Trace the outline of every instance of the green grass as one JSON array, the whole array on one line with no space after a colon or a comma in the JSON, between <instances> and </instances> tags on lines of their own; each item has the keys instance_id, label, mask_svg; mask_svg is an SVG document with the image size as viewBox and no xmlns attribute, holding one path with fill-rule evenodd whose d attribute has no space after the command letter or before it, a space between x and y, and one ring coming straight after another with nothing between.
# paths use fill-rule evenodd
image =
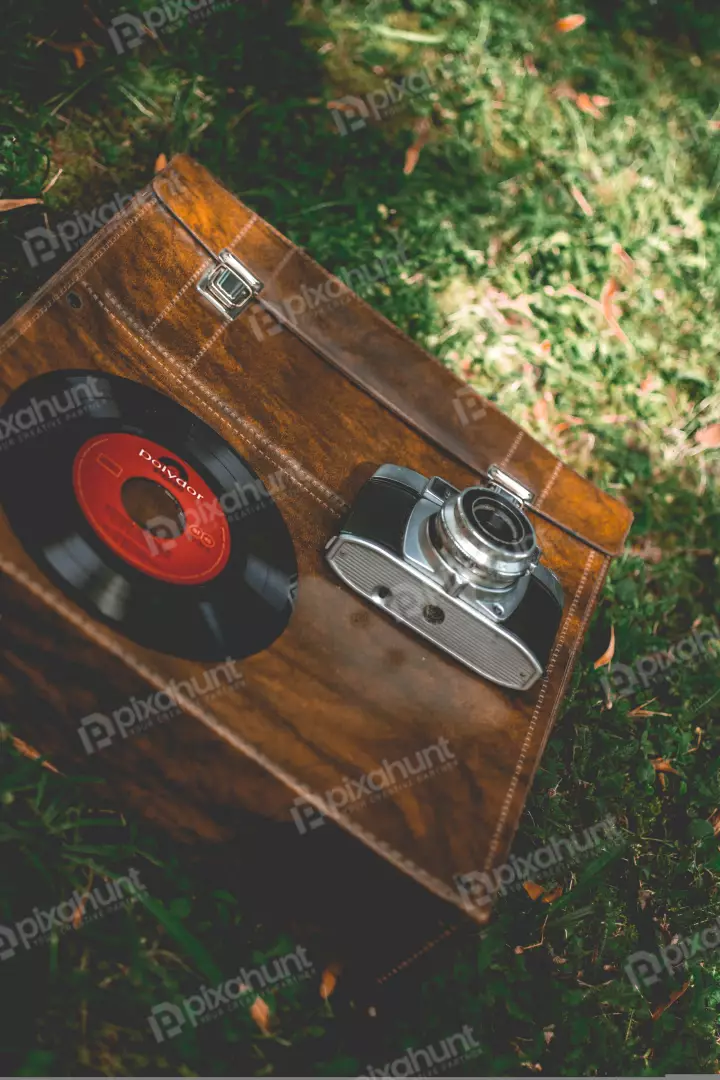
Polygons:
<instances>
[{"instance_id":1,"label":"green grass","mask_svg":"<svg viewBox=\"0 0 720 1080\"><path fill-rule=\"evenodd\" d=\"M575 467L628 502L637 517L628 554L615 564L562 717L547 748L514 850L522 854L613 813L623 829L624 845L559 875L564 894L551 905L517 892L502 898L489 930L377 998L375 1017L341 974L335 995L322 1002L316 978L267 996L274 1020L265 1036L245 1008L158 1046L146 1022L151 1008L296 947L290 928L257 917L241 897L210 889L183 850L139 823L95 809L92 784L53 774L2 745L0 921L7 924L85 888L89 880L137 867L152 898L2 964L6 1068L21 1074L357 1074L472 1025L481 1052L458 1070L471 1075L646 1075L718 1070L720 951L694 956L685 970L640 995L622 972L629 954L691 936L720 914L718 841L707 821L718 807L718 654L675 665L647 691L608 705L594 664L614 626L617 661L625 664L669 646L719 617L720 455L696 436L720 421L720 260L717 32L713 6L674 4L570 7L524 3L502 6L453 0L330 4L238 3L117 57L103 29L118 12L111 3L58 5L12 0L5 15L0 57L7 92L0 113L0 198L37 196L62 167L43 204L2 215L2 314L7 317L60 263L29 266L20 242L29 228L66 219L146 184L158 154L190 150L237 193L332 270L362 266L402 241L408 253L402 272L363 291L368 300ZM326 102L369 92L388 78L426 71L430 90L404 99L394 115L340 137ZM403 175L405 155L421 117L431 121L415 171ZM596 305L611 278L615 283L619 336ZM581 110L567 89L611 99L598 119ZM575 10L587 14L586 25L565 35L553 31L554 20ZM81 68L56 44L94 41ZM650 1015L688 981L687 990L655 1020ZM651 762L668 759L677 772L658 775ZM579 190L593 212L584 213L572 191Z\"/></svg>"}]
</instances>

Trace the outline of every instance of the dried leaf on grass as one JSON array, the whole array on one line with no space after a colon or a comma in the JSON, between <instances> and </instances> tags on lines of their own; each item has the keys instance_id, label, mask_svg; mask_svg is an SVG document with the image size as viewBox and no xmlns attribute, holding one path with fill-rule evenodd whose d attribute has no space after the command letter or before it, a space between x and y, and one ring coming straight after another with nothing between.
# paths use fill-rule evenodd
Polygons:
<instances>
[{"instance_id":1,"label":"dried leaf on grass","mask_svg":"<svg viewBox=\"0 0 720 1080\"><path fill-rule=\"evenodd\" d=\"M586 17L581 14L572 14L558 19L555 23L555 30L560 33L568 33L584 25L586 21Z\"/></svg>"},{"instance_id":2,"label":"dried leaf on grass","mask_svg":"<svg viewBox=\"0 0 720 1080\"><path fill-rule=\"evenodd\" d=\"M575 186L570 187L570 193L584 214L589 217L593 217L594 213L593 208L583 193Z\"/></svg>"},{"instance_id":3,"label":"dried leaf on grass","mask_svg":"<svg viewBox=\"0 0 720 1080\"><path fill-rule=\"evenodd\" d=\"M615 640L614 627L611 623L610 632L610 640L607 648L603 654L594 662L594 668L598 669L609 664L613 658L615 653Z\"/></svg>"},{"instance_id":4,"label":"dried leaf on grass","mask_svg":"<svg viewBox=\"0 0 720 1080\"><path fill-rule=\"evenodd\" d=\"M613 302L613 298L617 292L617 286L613 278L610 278L603 288L601 294L601 300L597 301L571 284L567 285L559 291L558 295L569 295L581 300L597 310L604 316L612 333L622 341L630 351L635 352L632 344L620 326L618 320L619 311Z\"/></svg>"},{"instance_id":5,"label":"dried leaf on grass","mask_svg":"<svg viewBox=\"0 0 720 1080\"><path fill-rule=\"evenodd\" d=\"M541 928L540 937L538 941L529 945L524 946L518 945L514 947L514 953L518 955L531 950L541 947L544 943L544 933L549 917L549 913L545 919Z\"/></svg>"},{"instance_id":6,"label":"dried leaf on grass","mask_svg":"<svg viewBox=\"0 0 720 1080\"><path fill-rule=\"evenodd\" d=\"M651 761L652 766L657 773L671 773L677 775L682 775L670 764L669 760L662 758L656 758Z\"/></svg>"},{"instance_id":7,"label":"dried leaf on grass","mask_svg":"<svg viewBox=\"0 0 720 1080\"><path fill-rule=\"evenodd\" d=\"M660 1006L650 1015L653 1021L657 1020L666 1010L686 992L690 985L690 981L688 979L680 989L672 992L667 1003Z\"/></svg>"},{"instance_id":8,"label":"dried leaf on grass","mask_svg":"<svg viewBox=\"0 0 720 1080\"><path fill-rule=\"evenodd\" d=\"M575 101L577 96L577 92L571 84L564 80L554 86L552 93L553 96L558 99L568 99Z\"/></svg>"},{"instance_id":9,"label":"dried leaf on grass","mask_svg":"<svg viewBox=\"0 0 720 1080\"><path fill-rule=\"evenodd\" d=\"M78 70L84 67L87 60L85 54L85 50L100 48L95 42L88 40L81 42L64 43L42 38L35 37L34 39L38 45L46 45L58 51L72 54L74 58L76 67Z\"/></svg>"},{"instance_id":10,"label":"dried leaf on grass","mask_svg":"<svg viewBox=\"0 0 720 1080\"><path fill-rule=\"evenodd\" d=\"M657 700L656 698L652 698L647 701L640 704L628 712L628 716L634 718L640 718L656 716L663 716L668 717L672 714L648 709L648 706Z\"/></svg>"},{"instance_id":11,"label":"dried leaf on grass","mask_svg":"<svg viewBox=\"0 0 720 1080\"><path fill-rule=\"evenodd\" d=\"M43 200L39 198L23 198L19 199L4 199L0 200L0 212L13 210L22 207L29 205L41 203Z\"/></svg>"},{"instance_id":12,"label":"dried leaf on grass","mask_svg":"<svg viewBox=\"0 0 720 1080\"><path fill-rule=\"evenodd\" d=\"M406 176L411 174L414 170L417 164L421 152L429 136L431 128L431 122L430 117L421 117L415 127L415 139L411 146L406 151L403 171Z\"/></svg>"},{"instance_id":13,"label":"dried leaf on grass","mask_svg":"<svg viewBox=\"0 0 720 1080\"><path fill-rule=\"evenodd\" d=\"M622 246L619 242L614 242L611 249L612 253L620 259L629 273L633 273L635 269L635 264L632 258Z\"/></svg>"},{"instance_id":14,"label":"dried leaf on grass","mask_svg":"<svg viewBox=\"0 0 720 1080\"><path fill-rule=\"evenodd\" d=\"M42 757L40 752L16 736L12 736L12 741L13 745L18 752L24 756L32 760L36 760ZM52 765L49 761L43 761L41 766L59 775L59 770Z\"/></svg>"},{"instance_id":15,"label":"dried leaf on grass","mask_svg":"<svg viewBox=\"0 0 720 1080\"><path fill-rule=\"evenodd\" d=\"M698 431L695 434L695 441L701 446L708 448L715 448L720 447L720 423L716 423Z\"/></svg>"},{"instance_id":16,"label":"dried leaf on grass","mask_svg":"<svg viewBox=\"0 0 720 1080\"><path fill-rule=\"evenodd\" d=\"M259 1028L264 1033L268 1033L270 1025L270 1010L263 998L257 995L250 1009L250 1015Z\"/></svg>"},{"instance_id":17,"label":"dried leaf on grass","mask_svg":"<svg viewBox=\"0 0 720 1080\"><path fill-rule=\"evenodd\" d=\"M587 94L582 92L577 94L575 101L576 106L583 112L594 117L596 119L603 119L603 114L593 98Z\"/></svg>"},{"instance_id":18,"label":"dried leaf on grass","mask_svg":"<svg viewBox=\"0 0 720 1080\"><path fill-rule=\"evenodd\" d=\"M55 184L59 179L63 172L63 168L61 166L53 177L46 183L42 190L42 194L44 194L50 190Z\"/></svg>"},{"instance_id":19,"label":"dried leaf on grass","mask_svg":"<svg viewBox=\"0 0 720 1080\"><path fill-rule=\"evenodd\" d=\"M339 966L335 964L330 964L322 973L319 991L320 997L326 1000L332 995L337 984L337 980L340 970Z\"/></svg>"},{"instance_id":20,"label":"dried leaf on grass","mask_svg":"<svg viewBox=\"0 0 720 1080\"><path fill-rule=\"evenodd\" d=\"M544 892L544 887L530 880L523 882L523 888L532 900L537 900Z\"/></svg>"},{"instance_id":21,"label":"dried leaf on grass","mask_svg":"<svg viewBox=\"0 0 720 1080\"><path fill-rule=\"evenodd\" d=\"M618 287L614 278L611 276L602 288L600 301L603 313L608 321L612 320L615 316L615 309L613 303L613 298L618 292Z\"/></svg>"},{"instance_id":22,"label":"dried leaf on grass","mask_svg":"<svg viewBox=\"0 0 720 1080\"><path fill-rule=\"evenodd\" d=\"M566 419L555 425L554 432L558 435L563 433L570 428L583 425L586 422L580 418L572 416L568 416Z\"/></svg>"},{"instance_id":23,"label":"dried leaf on grass","mask_svg":"<svg viewBox=\"0 0 720 1080\"><path fill-rule=\"evenodd\" d=\"M554 86L551 94L557 99L567 99L572 101L580 111L597 119L604 119L604 115L601 110L613 103L606 95L590 95L585 92L578 92L568 81L562 81Z\"/></svg>"},{"instance_id":24,"label":"dried leaf on grass","mask_svg":"<svg viewBox=\"0 0 720 1080\"><path fill-rule=\"evenodd\" d=\"M90 870L88 881L84 893L81 897L73 914L72 921L73 928L77 930L82 923L86 905L92 886L94 878L94 870Z\"/></svg>"},{"instance_id":25,"label":"dried leaf on grass","mask_svg":"<svg viewBox=\"0 0 720 1080\"><path fill-rule=\"evenodd\" d=\"M542 903L549 904L558 899L563 893L563 886L558 886L551 890L547 890L541 885L535 882L528 880L523 883L523 888L532 900L541 899Z\"/></svg>"},{"instance_id":26,"label":"dried leaf on grass","mask_svg":"<svg viewBox=\"0 0 720 1080\"><path fill-rule=\"evenodd\" d=\"M663 384L661 379L654 373L650 373L644 377L639 386L639 393L643 396L654 391L662 388Z\"/></svg>"},{"instance_id":27,"label":"dried leaf on grass","mask_svg":"<svg viewBox=\"0 0 720 1080\"><path fill-rule=\"evenodd\" d=\"M167 157L165 153L161 153L157 156L154 167L154 172L157 173L161 171L167 167L168 161Z\"/></svg>"}]
</instances>

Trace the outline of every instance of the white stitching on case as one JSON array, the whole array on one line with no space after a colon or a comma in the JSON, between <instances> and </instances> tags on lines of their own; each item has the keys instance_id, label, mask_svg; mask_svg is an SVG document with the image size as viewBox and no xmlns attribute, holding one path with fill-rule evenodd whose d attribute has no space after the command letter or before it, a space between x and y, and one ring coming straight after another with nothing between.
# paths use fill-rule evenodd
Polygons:
<instances>
[{"instance_id":1,"label":"white stitching on case","mask_svg":"<svg viewBox=\"0 0 720 1080\"><path fill-rule=\"evenodd\" d=\"M158 343L151 339L154 346L181 372L176 376L119 317L112 312L86 281L81 283L93 298L118 325L122 326L126 333L171 377L182 383L184 391L196 399L220 421L233 427L234 433L252 446L263 457L277 467L285 468L290 479L327 510L339 517L348 508L343 499L311 474L298 462L279 448L251 424L228 406L199 379ZM195 382L206 397L210 397L231 419L223 416L196 392L189 388L188 381ZM327 499L335 499L335 507L314 493L307 484L311 484L317 489L322 490ZM136 326L141 334L147 337L147 333L128 312L123 311L125 318ZM253 432L255 440L237 430L238 425ZM258 445L258 440L274 452L272 457ZM295 473L304 477L305 483Z\"/></svg>"},{"instance_id":2,"label":"white stitching on case","mask_svg":"<svg viewBox=\"0 0 720 1080\"><path fill-rule=\"evenodd\" d=\"M268 279L264 284L268 285L275 280L292 258L300 249L293 247L288 247L284 257L273 271Z\"/></svg>"},{"instance_id":3,"label":"white stitching on case","mask_svg":"<svg viewBox=\"0 0 720 1080\"><path fill-rule=\"evenodd\" d=\"M202 347L189 362L190 370L194 369L202 357L227 328L230 323L229 319L225 323L221 323L211 337L205 343Z\"/></svg>"},{"instance_id":4,"label":"white stitching on case","mask_svg":"<svg viewBox=\"0 0 720 1080\"><path fill-rule=\"evenodd\" d=\"M213 260L207 260L202 263L172 299L168 303L162 311L148 328L149 333L153 331L179 301L185 293L198 278L213 264ZM255 213L230 242L227 246L230 249L245 236L247 232L251 229L257 219L257 215ZM201 354L196 358L199 359Z\"/></svg>"},{"instance_id":5,"label":"white stitching on case","mask_svg":"<svg viewBox=\"0 0 720 1080\"><path fill-rule=\"evenodd\" d=\"M175 296L166 306L160 314L147 329L148 334L152 332L163 320L166 315L177 303L191 286L213 262L207 259L191 276ZM232 320L226 316L226 321L221 323L212 335L189 361L190 368L194 368L207 351L223 333ZM252 227L257 219L256 213L245 224L227 246L229 250L245 236ZM153 341L154 346L160 351L159 343Z\"/></svg>"},{"instance_id":6,"label":"white stitching on case","mask_svg":"<svg viewBox=\"0 0 720 1080\"><path fill-rule=\"evenodd\" d=\"M580 625L578 635L568 658L563 677L554 700L555 709L562 698L569 675L570 669L580 643L583 639L586 626L592 613L597 595L603 579L603 567L601 567ZM399 970L406 966L420 955L441 942L444 938L448 937L460 928L461 923L456 923L442 932L438 937L424 947L407 961L401 963L393 969L377 979L378 983L384 982ZM610 557L605 557L603 563L607 565L610 561ZM489 870L489 865L486 861L485 871Z\"/></svg>"},{"instance_id":7,"label":"white stitching on case","mask_svg":"<svg viewBox=\"0 0 720 1080\"><path fill-rule=\"evenodd\" d=\"M15 343L20 337L24 336L33 325L39 319L78 282L91 267L142 217L150 210L154 209L156 205L151 202L144 202L135 214L128 218L123 227L114 231L105 244L94 254L93 258L82 263L77 268L79 273L60 290L52 295L49 301L33 315L29 322L25 325L5 342L0 349L0 353ZM111 223L105 228L111 228Z\"/></svg>"},{"instance_id":8,"label":"white stitching on case","mask_svg":"<svg viewBox=\"0 0 720 1080\"><path fill-rule=\"evenodd\" d=\"M524 436L524 431L519 430L512 444L506 454L501 463L502 466L506 466L510 461L521 442Z\"/></svg>"},{"instance_id":9,"label":"white stitching on case","mask_svg":"<svg viewBox=\"0 0 720 1080\"><path fill-rule=\"evenodd\" d=\"M502 830L506 821L517 785L541 711L551 676L580 597L591 568L596 552L591 550L586 561L585 567L551 657L528 729L520 751L519 757L504 800L488 850L483 870L490 870L498 847ZM565 667L565 674L568 671L580 642L582 634L578 634L575 644L569 653ZM591 596L596 595L602 575L599 575L595 590Z\"/></svg>"},{"instance_id":10,"label":"white stitching on case","mask_svg":"<svg viewBox=\"0 0 720 1080\"><path fill-rule=\"evenodd\" d=\"M245 236L245 235L254 225L258 219L258 214L253 213L233 239L229 243L227 246L230 249Z\"/></svg>"},{"instance_id":11,"label":"white stitching on case","mask_svg":"<svg viewBox=\"0 0 720 1080\"><path fill-rule=\"evenodd\" d=\"M536 508L539 508L551 489L560 473L563 467L563 463L558 460L548 480L539 497L534 504Z\"/></svg>"},{"instance_id":12,"label":"white stitching on case","mask_svg":"<svg viewBox=\"0 0 720 1080\"><path fill-rule=\"evenodd\" d=\"M167 303L165 307L148 328L150 333L162 322L168 313L178 302L190 287L212 263L212 260L207 260L201 264L193 274L171 300Z\"/></svg>"}]
</instances>

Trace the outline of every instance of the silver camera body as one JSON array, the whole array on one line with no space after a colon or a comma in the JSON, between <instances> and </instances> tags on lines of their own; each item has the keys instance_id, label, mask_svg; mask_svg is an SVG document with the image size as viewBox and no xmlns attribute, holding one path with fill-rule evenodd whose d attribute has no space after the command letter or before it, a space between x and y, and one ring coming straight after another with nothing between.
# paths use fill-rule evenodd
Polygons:
<instances>
[{"instance_id":1,"label":"silver camera body","mask_svg":"<svg viewBox=\"0 0 720 1080\"><path fill-rule=\"evenodd\" d=\"M532 493L497 466L490 468L486 485L459 490L439 477L428 478L413 470L386 463L363 485L340 532L327 544L326 557L331 567L349 587L469 668L497 684L516 690L526 690L543 674L557 633L563 609L563 590L557 577L541 561L535 531L524 509L532 500Z\"/></svg>"}]
</instances>

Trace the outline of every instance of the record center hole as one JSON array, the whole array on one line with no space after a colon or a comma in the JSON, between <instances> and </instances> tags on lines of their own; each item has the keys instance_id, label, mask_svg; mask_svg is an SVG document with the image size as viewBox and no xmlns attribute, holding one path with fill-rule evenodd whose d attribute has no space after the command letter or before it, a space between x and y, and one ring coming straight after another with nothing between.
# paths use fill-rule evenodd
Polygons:
<instances>
[{"instance_id":1,"label":"record center hole","mask_svg":"<svg viewBox=\"0 0 720 1080\"><path fill-rule=\"evenodd\" d=\"M159 538L178 537L184 532L186 523L185 515L180 504L173 494L162 485L153 480L142 477L132 477L125 482L121 489L121 499L124 509L132 520L142 529Z\"/></svg>"},{"instance_id":2,"label":"record center hole","mask_svg":"<svg viewBox=\"0 0 720 1080\"><path fill-rule=\"evenodd\" d=\"M434 625L441 624L445 619L445 612L439 607L435 605L429 604L423 608L423 616L425 620Z\"/></svg>"},{"instance_id":3,"label":"record center hole","mask_svg":"<svg viewBox=\"0 0 720 1080\"><path fill-rule=\"evenodd\" d=\"M173 458L165 456L159 458L160 463L168 467L181 477L183 480L188 481L189 477L186 469L182 463Z\"/></svg>"}]
</instances>

